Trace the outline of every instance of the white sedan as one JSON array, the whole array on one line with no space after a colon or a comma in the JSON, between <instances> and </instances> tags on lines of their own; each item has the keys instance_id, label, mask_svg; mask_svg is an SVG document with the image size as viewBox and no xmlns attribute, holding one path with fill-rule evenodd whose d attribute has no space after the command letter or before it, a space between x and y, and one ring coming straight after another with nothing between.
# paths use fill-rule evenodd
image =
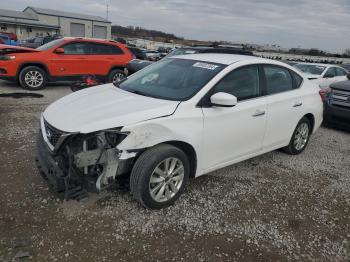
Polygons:
<instances>
[{"instance_id":1,"label":"white sedan","mask_svg":"<svg viewBox=\"0 0 350 262\"><path fill-rule=\"evenodd\" d=\"M306 148L310 137L321 125L323 114L323 106L317 85L303 77L296 69L280 62L248 56L221 54L195 54L164 59L138 72L115 86L111 84L99 86L76 92L57 101L47 108L41 118L41 135L38 142L38 161L41 173L59 191L75 190L74 187L83 187L88 191L101 190L129 174L131 194L145 207L156 209L167 207L179 198L190 178L198 177L223 167L281 148L289 154L299 154Z\"/></svg>"},{"instance_id":2,"label":"white sedan","mask_svg":"<svg viewBox=\"0 0 350 262\"><path fill-rule=\"evenodd\" d=\"M302 72L303 72L308 79L313 81L318 84L320 88L324 90L328 88L333 83L347 80L347 71L343 68L339 66L327 64L304 63L298 63L293 66Z\"/></svg>"}]
</instances>

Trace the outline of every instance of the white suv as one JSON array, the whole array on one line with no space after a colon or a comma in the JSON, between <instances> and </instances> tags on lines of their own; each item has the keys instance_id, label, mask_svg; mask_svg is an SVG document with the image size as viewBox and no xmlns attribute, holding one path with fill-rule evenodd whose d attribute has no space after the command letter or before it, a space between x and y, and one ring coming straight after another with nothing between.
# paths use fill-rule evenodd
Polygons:
<instances>
[{"instance_id":1,"label":"white suv","mask_svg":"<svg viewBox=\"0 0 350 262\"><path fill-rule=\"evenodd\" d=\"M99 191L129 174L131 194L146 207L156 209L166 207L173 203L184 190L189 178L197 177L215 170L276 149L282 148L290 154L299 154L304 150L309 140L310 135L318 129L322 121L323 107L318 87L302 76L294 69L284 63L248 56L221 54L195 54L165 59L138 72L115 86L111 84L90 88L67 96L50 105L43 114L41 120L41 133L38 143L38 165L43 176L59 191L65 191L68 198L73 191L73 198L77 191Z\"/></svg>"}]
</instances>

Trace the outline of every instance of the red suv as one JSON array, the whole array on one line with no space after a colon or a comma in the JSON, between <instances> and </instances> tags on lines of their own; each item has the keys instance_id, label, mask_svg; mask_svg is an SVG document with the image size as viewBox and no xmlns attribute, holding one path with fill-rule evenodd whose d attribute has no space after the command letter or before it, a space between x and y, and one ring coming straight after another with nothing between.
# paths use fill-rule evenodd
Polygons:
<instances>
[{"instance_id":1,"label":"red suv","mask_svg":"<svg viewBox=\"0 0 350 262\"><path fill-rule=\"evenodd\" d=\"M0 52L0 79L18 81L23 88L30 90L39 90L45 88L47 82L68 81L80 80L85 75L94 75L104 82L116 82L125 76L126 66L133 56L129 50L124 45L117 42L104 40L77 38L63 38L48 43L36 49L24 50L10 49L7 51Z\"/></svg>"}]
</instances>

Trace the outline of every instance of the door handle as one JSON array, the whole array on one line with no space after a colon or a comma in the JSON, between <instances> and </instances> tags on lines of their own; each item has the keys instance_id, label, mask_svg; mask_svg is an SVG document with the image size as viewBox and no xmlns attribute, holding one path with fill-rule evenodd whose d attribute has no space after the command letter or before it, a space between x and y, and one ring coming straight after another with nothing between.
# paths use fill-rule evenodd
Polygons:
<instances>
[{"instance_id":1,"label":"door handle","mask_svg":"<svg viewBox=\"0 0 350 262\"><path fill-rule=\"evenodd\" d=\"M302 106L302 102L297 102L292 106L294 107L298 107Z\"/></svg>"},{"instance_id":2,"label":"door handle","mask_svg":"<svg viewBox=\"0 0 350 262\"><path fill-rule=\"evenodd\" d=\"M258 110L251 116L256 117L265 115L265 111L259 110Z\"/></svg>"}]
</instances>

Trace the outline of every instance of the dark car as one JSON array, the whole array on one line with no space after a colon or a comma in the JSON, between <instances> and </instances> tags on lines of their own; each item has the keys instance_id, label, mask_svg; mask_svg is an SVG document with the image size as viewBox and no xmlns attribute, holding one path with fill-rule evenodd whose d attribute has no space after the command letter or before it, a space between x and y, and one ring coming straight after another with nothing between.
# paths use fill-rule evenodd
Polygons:
<instances>
[{"instance_id":1,"label":"dark car","mask_svg":"<svg viewBox=\"0 0 350 262\"><path fill-rule=\"evenodd\" d=\"M58 36L54 36L36 37L30 38L21 42L19 45L23 47L33 48L37 48L41 46L54 40L62 38L63 37L56 35Z\"/></svg>"},{"instance_id":2,"label":"dark car","mask_svg":"<svg viewBox=\"0 0 350 262\"><path fill-rule=\"evenodd\" d=\"M247 55L251 56L255 55L251 52L247 50L236 48L214 47L188 47L184 48L179 48L175 49L163 58L173 57L172 56L191 54L204 53L219 53L232 54ZM155 62L150 61L142 61L135 59L134 58L127 66L128 71L129 75L130 75L136 72L153 63Z\"/></svg>"},{"instance_id":3,"label":"dark car","mask_svg":"<svg viewBox=\"0 0 350 262\"><path fill-rule=\"evenodd\" d=\"M348 74L348 81L344 81L333 83L327 91L326 89L325 99L324 123L328 124L333 124L344 127L350 128L350 74Z\"/></svg>"},{"instance_id":4,"label":"dark car","mask_svg":"<svg viewBox=\"0 0 350 262\"><path fill-rule=\"evenodd\" d=\"M147 59L146 54L140 49L136 47L127 46L127 47L130 51L135 57L136 59L145 60Z\"/></svg>"}]
</instances>

